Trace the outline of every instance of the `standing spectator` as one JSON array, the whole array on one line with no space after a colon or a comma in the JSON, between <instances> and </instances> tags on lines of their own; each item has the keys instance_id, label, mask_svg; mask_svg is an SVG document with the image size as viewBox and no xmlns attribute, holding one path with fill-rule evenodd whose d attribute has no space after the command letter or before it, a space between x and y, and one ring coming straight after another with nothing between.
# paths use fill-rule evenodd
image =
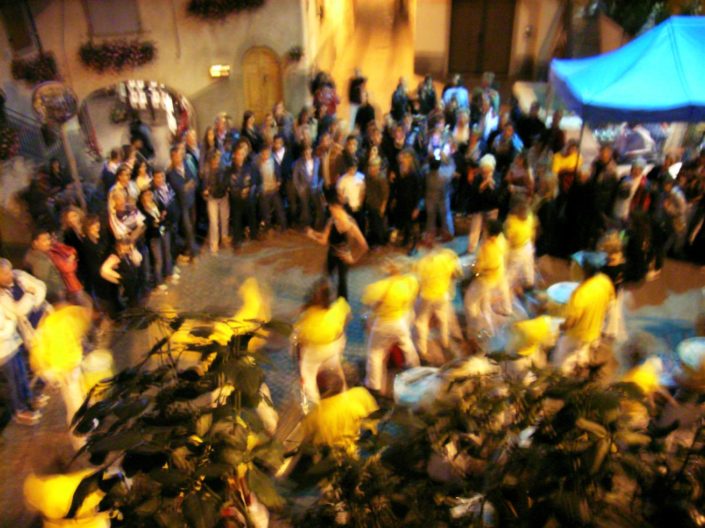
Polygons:
<instances>
[{"instance_id":1,"label":"standing spectator","mask_svg":"<svg viewBox=\"0 0 705 528\"><path fill-rule=\"evenodd\" d=\"M469 95L467 88L462 83L462 77L458 74L454 74L451 85L445 89L442 98L442 100L445 106L449 105L452 99L455 99L458 109L469 110L470 106Z\"/></svg>"},{"instance_id":2,"label":"standing spectator","mask_svg":"<svg viewBox=\"0 0 705 528\"><path fill-rule=\"evenodd\" d=\"M199 153L201 153L205 156L212 150L223 150L224 145L220 144L219 140L215 133L215 129L209 126L206 129L203 136L203 140L201 144L199 149Z\"/></svg>"},{"instance_id":3,"label":"standing spectator","mask_svg":"<svg viewBox=\"0 0 705 528\"><path fill-rule=\"evenodd\" d=\"M88 293L92 295L96 305L101 312L106 313L112 318L116 316L118 309L117 287L102 278L100 270L109 253L109 245L102 231L100 217L96 215L87 215L84 221L84 246L82 263L86 270L86 279L84 285Z\"/></svg>"},{"instance_id":4,"label":"standing spectator","mask_svg":"<svg viewBox=\"0 0 705 528\"><path fill-rule=\"evenodd\" d=\"M326 190L335 188L340 175L337 171L340 164L340 159L343 154L343 149L339 144L334 141L329 133L324 133L321 137L318 146L316 156L320 159L321 169L321 175L324 187Z\"/></svg>"},{"instance_id":5,"label":"standing spectator","mask_svg":"<svg viewBox=\"0 0 705 528\"><path fill-rule=\"evenodd\" d=\"M274 136L272 147L272 158L277 179L281 184L280 191L281 199L287 203L285 209L288 214L288 225L295 225L298 215L298 204L295 186L293 180L293 159L289 148L286 144L284 135L281 132Z\"/></svg>"},{"instance_id":6,"label":"standing spectator","mask_svg":"<svg viewBox=\"0 0 705 528\"><path fill-rule=\"evenodd\" d=\"M480 136L480 147L483 152L487 152L490 146L490 134L498 128L499 124L499 117L492 106L489 97L482 97L481 100L480 113L478 125Z\"/></svg>"},{"instance_id":7,"label":"standing spectator","mask_svg":"<svg viewBox=\"0 0 705 528\"><path fill-rule=\"evenodd\" d=\"M27 370L23 358L25 344L32 340L33 329L38 323L43 311L46 289L43 282L20 270L13 270L10 261L0 258L0 367L9 386L10 404L14 420L21 425L36 425L41 419L41 412L34 409L35 402L29 382Z\"/></svg>"},{"instance_id":8,"label":"standing spectator","mask_svg":"<svg viewBox=\"0 0 705 528\"><path fill-rule=\"evenodd\" d=\"M323 218L324 214L323 205L323 184L320 172L320 162L319 158L313 156L313 148L308 144L303 150L302 157L298 159L294 165L293 174L293 180L299 205L299 222L302 227L311 227L312 224L315 229L321 229L323 224ZM311 207L314 211L313 225L311 221Z\"/></svg>"},{"instance_id":9,"label":"standing spectator","mask_svg":"<svg viewBox=\"0 0 705 528\"><path fill-rule=\"evenodd\" d=\"M364 232L364 211L363 207L365 199L365 179L363 174L357 170L358 165L357 158L346 152L344 156L345 167L345 171L338 181L336 187L337 191L342 203L353 217L362 231Z\"/></svg>"},{"instance_id":10,"label":"standing spectator","mask_svg":"<svg viewBox=\"0 0 705 528\"><path fill-rule=\"evenodd\" d=\"M360 69L355 68L353 77L350 79L349 84L348 96L350 108L349 125L351 132L356 123L356 119L358 110L363 103L363 94L366 90L366 84L367 80L361 73Z\"/></svg>"},{"instance_id":11,"label":"standing spectator","mask_svg":"<svg viewBox=\"0 0 705 528\"><path fill-rule=\"evenodd\" d=\"M619 222L626 223L629 217L630 212L636 209L642 212L648 212L651 202L650 190L648 188L648 180L644 171L645 165L645 161L641 158L633 161L629 175L621 179L618 186L617 193L613 208L613 218Z\"/></svg>"},{"instance_id":12,"label":"standing spectator","mask_svg":"<svg viewBox=\"0 0 705 528\"><path fill-rule=\"evenodd\" d=\"M258 189L258 183L256 179L256 173L247 161L249 146L247 142L240 142L234 147L233 158L230 173L230 216L232 224L232 238L235 245L241 244L244 238L243 217L246 219L250 240L256 240L258 233L258 225L256 213Z\"/></svg>"},{"instance_id":13,"label":"standing spectator","mask_svg":"<svg viewBox=\"0 0 705 528\"><path fill-rule=\"evenodd\" d=\"M132 169L128 165L124 164L118 168L115 184L110 189L108 195L108 212L111 213L114 209L114 205L113 205L115 194L119 193L124 197L127 202L134 205L136 202L139 195L139 190L136 184L131 178L131 173Z\"/></svg>"},{"instance_id":14,"label":"standing spectator","mask_svg":"<svg viewBox=\"0 0 705 528\"><path fill-rule=\"evenodd\" d=\"M617 164L613 157L613 150L609 145L605 145L600 148L598 157L592 163L592 172L591 177L595 190L595 231L598 236L606 231L611 222L613 206L619 183L619 179L617 173Z\"/></svg>"},{"instance_id":15,"label":"standing spectator","mask_svg":"<svg viewBox=\"0 0 705 528\"><path fill-rule=\"evenodd\" d=\"M78 255L76 250L72 247L52 239L49 255L50 258L58 270L65 285L66 299L69 303L81 305L87 308L91 308L92 304L77 276L78 264Z\"/></svg>"},{"instance_id":16,"label":"standing spectator","mask_svg":"<svg viewBox=\"0 0 705 528\"><path fill-rule=\"evenodd\" d=\"M100 176L104 198L107 197L110 190L116 182L118 169L121 161L121 153L120 149L115 148L110 151L108 160L106 160L101 171L101 176Z\"/></svg>"},{"instance_id":17,"label":"standing spectator","mask_svg":"<svg viewBox=\"0 0 705 528\"><path fill-rule=\"evenodd\" d=\"M116 241L114 252L109 255L101 267L101 275L105 280L118 286L122 299L119 309L137 307L141 298L143 283L143 277L141 269L142 255L128 239Z\"/></svg>"},{"instance_id":18,"label":"standing spectator","mask_svg":"<svg viewBox=\"0 0 705 528\"><path fill-rule=\"evenodd\" d=\"M427 115L435 109L438 103L436 91L433 85L433 78L429 75L425 75L423 82L418 86L417 95L419 107L419 114Z\"/></svg>"},{"instance_id":19,"label":"standing spectator","mask_svg":"<svg viewBox=\"0 0 705 528\"><path fill-rule=\"evenodd\" d=\"M66 287L59 271L50 256L50 252L52 245L52 234L49 229L40 227L33 233L31 246L24 258L25 266L32 275L44 283L45 287L47 301L51 303L66 301L67 294Z\"/></svg>"},{"instance_id":20,"label":"standing spectator","mask_svg":"<svg viewBox=\"0 0 705 528\"><path fill-rule=\"evenodd\" d=\"M261 187L261 193L260 195L262 219L268 229L272 227L272 215L277 216L275 217L281 233L286 230L286 219L280 191L281 183L272 158L272 151L270 145L265 145L260 152L256 160L255 165L256 179Z\"/></svg>"},{"instance_id":21,"label":"standing spectator","mask_svg":"<svg viewBox=\"0 0 705 528\"><path fill-rule=\"evenodd\" d=\"M363 138L367 135L370 124L375 122L375 110L369 100L369 93L365 90L361 97L361 102L359 107L356 112L355 123L354 121L355 126Z\"/></svg>"},{"instance_id":22,"label":"standing spectator","mask_svg":"<svg viewBox=\"0 0 705 528\"><path fill-rule=\"evenodd\" d=\"M390 191L389 184L386 174L381 168L381 159L377 157L369 161L365 178L365 207L368 224L367 237L370 247L374 248L385 245L387 240L386 231L385 218Z\"/></svg>"},{"instance_id":23,"label":"standing spectator","mask_svg":"<svg viewBox=\"0 0 705 528\"><path fill-rule=\"evenodd\" d=\"M517 133L528 150L533 144L544 136L546 129L546 127L543 121L539 116L540 108L540 103L536 101L532 103L528 114L520 117L516 124Z\"/></svg>"},{"instance_id":24,"label":"standing spectator","mask_svg":"<svg viewBox=\"0 0 705 528\"><path fill-rule=\"evenodd\" d=\"M80 208L74 206L70 206L62 212L62 225L63 230L62 237L63 243L73 248L78 256L78 267L77 274L78 278L85 287L85 282L86 271L83 265L83 251L84 241L83 226L85 214Z\"/></svg>"},{"instance_id":25,"label":"standing spectator","mask_svg":"<svg viewBox=\"0 0 705 528\"><path fill-rule=\"evenodd\" d=\"M451 240L454 234L454 228L450 200L451 184L454 173L454 166L451 158L439 148L429 156L428 166L423 170L423 176L425 183L426 229L426 236L431 240L435 239L436 233L436 227L439 221L441 226L441 235L445 241Z\"/></svg>"},{"instance_id":26,"label":"standing spectator","mask_svg":"<svg viewBox=\"0 0 705 528\"><path fill-rule=\"evenodd\" d=\"M490 153L481 158L479 163L480 173L476 174L471 185L468 209L470 216L470 225L468 241L468 253L475 253L484 225L491 220L496 220L498 216L499 198L498 189L495 177L495 171L496 161Z\"/></svg>"},{"instance_id":27,"label":"standing spectator","mask_svg":"<svg viewBox=\"0 0 705 528\"><path fill-rule=\"evenodd\" d=\"M195 198L197 186L197 179L191 172L186 170L184 163L182 149L178 146L173 146L170 151L170 164L166 172L166 176L167 180L174 191L179 208L179 229L185 241L185 246L182 251L188 260L192 259L196 254L198 249L196 244L192 211L195 206Z\"/></svg>"},{"instance_id":28,"label":"standing spectator","mask_svg":"<svg viewBox=\"0 0 705 528\"><path fill-rule=\"evenodd\" d=\"M135 165L132 172L132 182L137 191L140 193L149 188L152 182L152 178L149 172L149 165L143 160L138 160Z\"/></svg>"},{"instance_id":29,"label":"standing spectator","mask_svg":"<svg viewBox=\"0 0 705 528\"><path fill-rule=\"evenodd\" d=\"M495 138L490 147L490 152L495 156L496 162L496 169L499 175L503 178L517 154L523 150L523 145L520 138L515 132L514 125L510 122L506 122L500 132Z\"/></svg>"},{"instance_id":30,"label":"standing spectator","mask_svg":"<svg viewBox=\"0 0 705 528\"><path fill-rule=\"evenodd\" d=\"M500 96L497 90L493 86L495 78L495 74L492 72L484 72L482 76L480 85L473 90L473 99L478 100L481 98L488 98L495 113L498 114L500 109Z\"/></svg>"},{"instance_id":31,"label":"standing spectator","mask_svg":"<svg viewBox=\"0 0 705 528\"><path fill-rule=\"evenodd\" d=\"M541 140L541 142L545 145L555 154L562 151L565 147L566 139L565 132L559 127L564 114L560 110L556 110L553 114L550 128L547 128Z\"/></svg>"},{"instance_id":32,"label":"standing spectator","mask_svg":"<svg viewBox=\"0 0 705 528\"><path fill-rule=\"evenodd\" d=\"M405 247L411 243L411 251L415 251L416 239L414 225L419 216L421 203L423 196L423 184L417 169L415 153L408 149L399 154L399 174L392 173L391 182L391 208L395 225L401 235L401 244Z\"/></svg>"},{"instance_id":33,"label":"standing spectator","mask_svg":"<svg viewBox=\"0 0 705 528\"><path fill-rule=\"evenodd\" d=\"M285 108L283 101L279 101L273 106L272 113L278 129L278 134L282 136L287 146L291 146L294 140L294 120L292 116Z\"/></svg>"},{"instance_id":34,"label":"standing spectator","mask_svg":"<svg viewBox=\"0 0 705 528\"><path fill-rule=\"evenodd\" d=\"M321 84L316 90L314 94L314 105L320 115L324 115L331 116L333 119L336 115L337 107L340 102L340 99L337 93L334 81L332 79L328 74L324 74L323 82Z\"/></svg>"},{"instance_id":35,"label":"standing spectator","mask_svg":"<svg viewBox=\"0 0 705 528\"><path fill-rule=\"evenodd\" d=\"M220 163L221 154L219 150L213 149L208 152L204 165L203 182L203 195L207 205L209 229L209 243L211 253L217 253L221 239L224 246L230 242L228 232L230 224L230 206L228 193L229 189L229 176Z\"/></svg>"},{"instance_id":36,"label":"standing spectator","mask_svg":"<svg viewBox=\"0 0 705 528\"><path fill-rule=\"evenodd\" d=\"M152 189L146 189L140 196L139 202L140 210L145 219L145 243L149 251L150 262L144 264L151 267L149 275L153 278L154 286L162 291L166 289L164 278L170 276L172 271L172 263L170 241L170 237L164 222L167 216L167 211L161 209L155 200Z\"/></svg>"},{"instance_id":37,"label":"standing spectator","mask_svg":"<svg viewBox=\"0 0 705 528\"><path fill-rule=\"evenodd\" d=\"M401 77L395 90L393 93L391 101L391 116L395 121L400 122L405 114L411 110L410 102L407 91L406 80L402 77Z\"/></svg>"},{"instance_id":38,"label":"standing spectator","mask_svg":"<svg viewBox=\"0 0 705 528\"><path fill-rule=\"evenodd\" d=\"M240 135L241 139L246 139L249 143L251 151L253 154L258 154L264 143L263 139L255 124L255 113L247 109L243 115L242 125L240 131Z\"/></svg>"}]
</instances>

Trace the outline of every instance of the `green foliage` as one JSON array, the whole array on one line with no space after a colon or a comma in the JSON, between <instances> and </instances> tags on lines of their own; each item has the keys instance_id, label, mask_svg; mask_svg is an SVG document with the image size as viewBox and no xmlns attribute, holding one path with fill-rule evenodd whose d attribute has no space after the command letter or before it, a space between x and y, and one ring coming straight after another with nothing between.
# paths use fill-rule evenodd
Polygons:
<instances>
[{"instance_id":1,"label":"green foliage","mask_svg":"<svg viewBox=\"0 0 705 528\"><path fill-rule=\"evenodd\" d=\"M12 60L11 69L13 79L24 81L33 86L40 83L59 79L58 67L53 53L47 52L43 52L34 57L25 59L15 58Z\"/></svg>"},{"instance_id":2,"label":"green foliage","mask_svg":"<svg viewBox=\"0 0 705 528\"><path fill-rule=\"evenodd\" d=\"M190 0L187 9L190 14L204 19L215 20L221 19L233 13L259 8L264 4L264 0Z\"/></svg>"},{"instance_id":3,"label":"green foliage","mask_svg":"<svg viewBox=\"0 0 705 528\"><path fill-rule=\"evenodd\" d=\"M91 41L82 44L79 50L79 57L84 66L99 73L107 71L119 72L127 68L133 68L141 66L154 60L157 52L155 43L150 41L135 41L118 40L97 44Z\"/></svg>"},{"instance_id":4,"label":"green foliage","mask_svg":"<svg viewBox=\"0 0 705 528\"><path fill-rule=\"evenodd\" d=\"M159 325L167 335L150 350L142 362L95 387L73 420L74 432L87 434L85 446L77 454L87 453L98 470L84 481L75 494L72 512L76 511L85 497L99 485L106 493L100 509L114 512L113 526L187 526L195 528L210 528L231 520L239 526L248 518L246 503L251 492L271 510L285 505L269 473L282 463L282 449L265 432L256 410L262 399L259 390L264 377L260 367L261 355L246 351L252 334L235 336L225 346L182 330L185 318L167 319L155 313L145 313L132 321ZM182 360L188 352L196 358L196 366L186 366ZM194 332L203 334L213 321L202 321ZM116 466L120 470L117 477L105 480L104 475L115 472ZM178 347L172 343L174 333L179 333Z\"/></svg>"}]
</instances>

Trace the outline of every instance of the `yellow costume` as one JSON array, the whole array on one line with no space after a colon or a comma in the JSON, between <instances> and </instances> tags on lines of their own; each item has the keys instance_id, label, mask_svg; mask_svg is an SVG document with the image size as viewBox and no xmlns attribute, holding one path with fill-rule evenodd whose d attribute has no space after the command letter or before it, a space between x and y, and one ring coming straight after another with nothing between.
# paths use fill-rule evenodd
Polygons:
<instances>
[{"instance_id":1,"label":"yellow costume","mask_svg":"<svg viewBox=\"0 0 705 528\"><path fill-rule=\"evenodd\" d=\"M495 286L505 279L505 262L507 250L507 244L505 238L501 235L486 239L481 245L479 249L475 265L475 269L479 276L477 280L488 286Z\"/></svg>"},{"instance_id":2,"label":"yellow costume","mask_svg":"<svg viewBox=\"0 0 705 528\"><path fill-rule=\"evenodd\" d=\"M91 311L79 306L67 306L58 309L44 317L38 326L33 345L30 351L30 363L32 370L41 376L59 376L69 374L81 364L83 354L82 339L90 328L91 320Z\"/></svg>"},{"instance_id":3,"label":"yellow costume","mask_svg":"<svg viewBox=\"0 0 705 528\"><path fill-rule=\"evenodd\" d=\"M610 304L615 299L615 291L611 280L604 273L599 273L580 284L571 296L565 310L565 326L567 335L579 342L586 343L592 343L600 338Z\"/></svg>"},{"instance_id":4,"label":"yellow costume","mask_svg":"<svg viewBox=\"0 0 705 528\"><path fill-rule=\"evenodd\" d=\"M552 171L554 175L558 175L562 171L569 171L574 172L582 167L583 163L582 156L577 152L565 156L562 152L554 154L552 162Z\"/></svg>"},{"instance_id":5,"label":"yellow costume","mask_svg":"<svg viewBox=\"0 0 705 528\"><path fill-rule=\"evenodd\" d=\"M536 228L535 223L535 217L530 212L524 220L517 215L513 214L508 215L504 225L504 232L510 250L519 249L529 242L533 242Z\"/></svg>"},{"instance_id":6,"label":"yellow costume","mask_svg":"<svg viewBox=\"0 0 705 528\"><path fill-rule=\"evenodd\" d=\"M460 261L456 253L449 249L444 249L432 252L426 255L417 262L417 270L420 280L420 296L424 299L430 301L437 301L446 299L449 293L451 299L454 295L453 282L454 277L459 275L461 271L461 266Z\"/></svg>"},{"instance_id":7,"label":"yellow costume","mask_svg":"<svg viewBox=\"0 0 705 528\"><path fill-rule=\"evenodd\" d=\"M99 513L95 510L105 494L99 491L94 492L87 496L82 505L76 513L75 519L64 519L70 508L74 493L82 480L94 471L90 469L64 475L56 475L38 476L32 473L26 478L23 489L26 502L30 507L39 511L44 519L43 527L48 528L108 528L110 524L109 514L105 513Z\"/></svg>"},{"instance_id":8,"label":"yellow costume","mask_svg":"<svg viewBox=\"0 0 705 528\"><path fill-rule=\"evenodd\" d=\"M301 315L295 325L295 329L298 335L300 342L308 344L319 345L330 343L338 339L343 334L348 317L351 312L350 306L345 299L340 297L327 308L316 306L309 307Z\"/></svg>"},{"instance_id":9,"label":"yellow costume","mask_svg":"<svg viewBox=\"0 0 705 528\"><path fill-rule=\"evenodd\" d=\"M395 321L407 316L411 310L418 294L419 287L418 280L411 274L394 275L369 285L365 288L362 298L362 303L373 308L376 318L385 321Z\"/></svg>"},{"instance_id":10,"label":"yellow costume","mask_svg":"<svg viewBox=\"0 0 705 528\"><path fill-rule=\"evenodd\" d=\"M363 420L378 409L377 403L370 393L363 387L355 387L334 396L322 399L317 407L306 416L304 423L304 431L314 444L340 448L345 449L350 454L355 454L357 450L357 444Z\"/></svg>"}]
</instances>

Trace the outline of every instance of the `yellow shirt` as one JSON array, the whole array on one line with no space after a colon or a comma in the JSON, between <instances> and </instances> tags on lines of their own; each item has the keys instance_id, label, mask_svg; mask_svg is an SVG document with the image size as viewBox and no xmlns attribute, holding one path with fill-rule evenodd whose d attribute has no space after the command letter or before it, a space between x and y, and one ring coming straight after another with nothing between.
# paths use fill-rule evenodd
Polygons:
<instances>
[{"instance_id":1,"label":"yellow shirt","mask_svg":"<svg viewBox=\"0 0 705 528\"><path fill-rule=\"evenodd\" d=\"M94 472L91 468L73 473L41 476L30 474L25 480L23 490L26 503L34 509L38 510L46 521L54 521L56 526L79 526L83 527L96 526L105 526L107 515L98 513L97 508L104 495L101 491L96 491L88 495L76 513L76 520L69 520L61 521L68 513L71 505L74 493L82 480Z\"/></svg>"},{"instance_id":2,"label":"yellow shirt","mask_svg":"<svg viewBox=\"0 0 705 528\"><path fill-rule=\"evenodd\" d=\"M518 355L525 356L531 356L540 350L541 348L550 346L557 338L553 330L552 319L550 316L540 316L532 319L519 321L513 324L512 329L512 344Z\"/></svg>"},{"instance_id":3,"label":"yellow shirt","mask_svg":"<svg viewBox=\"0 0 705 528\"><path fill-rule=\"evenodd\" d=\"M601 336L604 325L606 315L611 303L615 297L614 287L610 279L604 273L599 273L580 284L569 300L565 310L565 326L567 335L583 343L590 343L597 340Z\"/></svg>"},{"instance_id":4,"label":"yellow shirt","mask_svg":"<svg viewBox=\"0 0 705 528\"><path fill-rule=\"evenodd\" d=\"M562 170L574 172L582 167L583 161L582 156L577 152L566 156L561 152L554 154L552 162L552 171L554 175L558 175Z\"/></svg>"},{"instance_id":5,"label":"yellow shirt","mask_svg":"<svg viewBox=\"0 0 705 528\"><path fill-rule=\"evenodd\" d=\"M322 345L331 343L339 338L344 332L347 319L351 311L349 305L343 297L339 298L327 308L315 306L306 309L301 315L295 325L295 328L302 343L307 344Z\"/></svg>"},{"instance_id":6,"label":"yellow shirt","mask_svg":"<svg viewBox=\"0 0 705 528\"><path fill-rule=\"evenodd\" d=\"M307 437L311 438L314 444L346 449L352 454L356 451L361 425L364 419L378 409L377 403L370 393L363 387L356 387L328 398L323 398L315 409L305 417L304 430Z\"/></svg>"},{"instance_id":7,"label":"yellow shirt","mask_svg":"<svg viewBox=\"0 0 705 528\"><path fill-rule=\"evenodd\" d=\"M46 374L68 374L81 364L83 353L82 341L91 324L91 312L85 308L78 306L65 306L45 316L40 323L35 334L35 340L30 352L30 363L32 370L41 375Z\"/></svg>"},{"instance_id":8,"label":"yellow shirt","mask_svg":"<svg viewBox=\"0 0 705 528\"><path fill-rule=\"evenodd\" d=\"M659 358L653 357L648 359L640 365L633 368L623 376L623 381L627 382L631 382L635 384L647 395L651 394L659 390L661 386L660 381L660 377L662 373L662 363Z\"/></svg>"},{"instance_id":9,"label":"yellow shirt","mask_svg":"<svg viewBox=\"0 0 705 528\"><path fill-rule=\"evenodd\" d=\"M518 216L513 214L508 215L504 225L504 230L507 242L511 249L518 249L522 247L528 242L533 241L535 230L535 217L530 212L526 219L522 219Z\"/></svg>"},{"instance_id":10,"label":"yellow shirt","mask_svg":"<svg viewBox=\"0 0 705 528\"><path fill-rule=\"evenodd\" d=\"M449 249L441 249L443 250L431 252L417 262L417 271L420 278L420 294L423 299L430 301L437 301L445 299L450 292L450 298L454 296L453 278L460 274L461 266L460 261L456 253Z\"/></svg>"},{"instance_id":11,"label":"yellow shirt","mask_svg":"<svg viewBox=\"0 0 705 528\"><path fill-rule=\"evenodd\" d=\"M479 249L475 265L475 269L479 275L478 280L483 282L488 285L492 286L496 285L504 278L505 272L505 261L507 249L506 241L501 234L496 237L485 239Z\"/></svg>"},{"instance_id":12,"label":"yellow shirt","mask_svg":"<svg viewBox=\"0 0 705 528\"><path fill-rule=\"evenodd\" d=\"M417 278L410 274L395 275L368 285L363 292L362 303L372 307L377 318L386 321L395 321L407 315L411 310L416 299L419 287Z\"/></svg>"}]
</instances>

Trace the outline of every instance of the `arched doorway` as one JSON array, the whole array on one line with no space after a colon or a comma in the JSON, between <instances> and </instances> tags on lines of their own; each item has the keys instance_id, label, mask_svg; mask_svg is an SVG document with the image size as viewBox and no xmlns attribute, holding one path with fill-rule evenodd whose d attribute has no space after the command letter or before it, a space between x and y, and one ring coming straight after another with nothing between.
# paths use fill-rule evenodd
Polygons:
<instances>
[{"instance_id":1,"label":"arched doorway","mask_svg":"<svg viewBox=\"0 0 705 528\"><path fill-rule=\"evenodd\" d=\"M262 120L265 114L270 111L276 102L282 100L283 96L282 75L280 62L276 55L271 49L264 47L253 47L246 52L243 58L243 69L245 104L245 108L254 112L258 122Z\"/></svg>"}]
</instances>

